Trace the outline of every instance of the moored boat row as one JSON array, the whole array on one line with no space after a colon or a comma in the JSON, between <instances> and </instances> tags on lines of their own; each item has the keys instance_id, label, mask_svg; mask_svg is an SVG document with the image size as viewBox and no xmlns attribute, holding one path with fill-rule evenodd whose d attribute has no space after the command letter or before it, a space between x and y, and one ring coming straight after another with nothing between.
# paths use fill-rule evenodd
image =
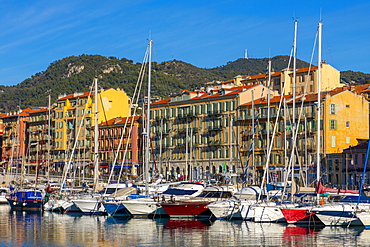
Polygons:
<instances>
[{"instance_id":1,"label":"moored boat row","mask_svg":"<svg viewBox=\"0 0 370 247\"><path fill-rule=\"evenodd\" d=\"M106 193L88 194L89 198L77 198L76 194L67 198L67 196L60 197L58 193L53 192L48 195L36 189L25 189L12 192L5 197L13 210L46 210L64 212L78 212L86 214L103 214L115 217L161 217L184 218L198 218L203 217L230 220L239 219L260 222L285 222L289 224L300 224L334 226L361 226L370 227L370 198L365 196L346 196L337 202L326 200L322 205L316 204L268 201L264 197L264 192L257 186L246 187L238 191L232 186L207 186L197 183L186 182L173 185L163 192L148 196L130 193L136 190L132 186L131 190L121 187L129 194L121 195L115 191L116 196L110 197ZM263 199L258 200L259 196Z\"/></svg>"}]
</instances>

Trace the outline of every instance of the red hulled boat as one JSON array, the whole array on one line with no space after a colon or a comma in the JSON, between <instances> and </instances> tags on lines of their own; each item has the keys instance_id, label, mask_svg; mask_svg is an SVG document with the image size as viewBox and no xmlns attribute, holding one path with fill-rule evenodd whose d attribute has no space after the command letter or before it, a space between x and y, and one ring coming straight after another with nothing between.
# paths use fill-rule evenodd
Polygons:
<instances>
[{"instance_id":1,"label":"red hulled boat","mask_svg":"<svg viewBox=\"0 0 370 247\"><path fill-rule=\"evenodd\" d=\"M211 203L207 201L201 201L197 202L191 201L187 201L189 202L165 202L161 203L162 208L165 210L170 217L178 217L178 218L182 217L186 218L201 217L208 217L212 215L210 211L206 206Z\"/></svg>"},{"instance_id":2,"label":"red hulled boat","mask_svg":"<svg viewBox=\"0 0 370 247\"><path fill-rule=\"evenodd\" d=\"M322 224L321 222L315 214L315 213L310 210L311 209L307 207L303 207L301 208L282 208L281 210L287 222L287 223L294 224Z\"/></svg>"}]
</instances>

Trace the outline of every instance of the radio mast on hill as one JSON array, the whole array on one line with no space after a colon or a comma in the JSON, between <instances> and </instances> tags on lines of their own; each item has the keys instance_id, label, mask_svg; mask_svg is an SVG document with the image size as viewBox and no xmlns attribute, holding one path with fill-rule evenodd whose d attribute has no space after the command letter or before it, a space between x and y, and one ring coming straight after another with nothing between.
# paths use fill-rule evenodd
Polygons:
<instances>
[{"instance_id":1,"label":"radio mast on hill","mask_svg":"<svg viewBox=\"0 0 370 247\"><path fill-rule=\"evenodd\" d=\"M245 49L244 54L244 59L248 59L248 49Z\"/></svg>"}]
</instances>

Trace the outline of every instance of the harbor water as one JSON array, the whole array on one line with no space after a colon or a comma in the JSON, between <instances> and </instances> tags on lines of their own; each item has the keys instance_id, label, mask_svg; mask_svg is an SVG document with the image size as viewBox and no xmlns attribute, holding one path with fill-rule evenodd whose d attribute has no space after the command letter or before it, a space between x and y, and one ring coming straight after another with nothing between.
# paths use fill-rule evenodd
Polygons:
<instances>
[{"instance_id":1,"label":"harbor water","mask_svg":"<svg viewBox=\"0 0 370 247\"><path fill-rule=\"evenodd\" d=\"M370 246L370 231L362 227L322 227L318 228L272 223L258 223L242 221L229 221L202 219L158 219L136 218L127 219L104 216L87 216L79 214L62 214L47 212L33 212L11 211L9 205L0 205L0 246L122 246Z\"/></svg>"}]
</instances>

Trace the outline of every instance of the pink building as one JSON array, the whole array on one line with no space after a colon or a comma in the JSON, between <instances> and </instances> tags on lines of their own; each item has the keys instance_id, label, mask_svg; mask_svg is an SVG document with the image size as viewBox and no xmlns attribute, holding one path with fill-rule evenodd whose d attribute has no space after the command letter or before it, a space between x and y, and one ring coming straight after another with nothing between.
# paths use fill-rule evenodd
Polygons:
<instances>
[{"instance_id":1,"label":"pink building","mask_svg":"<svg viewBox=\"0 0 370 247\"><path fill-rule=\"evenodd\" d=\"M141 124L142 118L138 116L133 117L123 118L120 117L109 120L99 125L99 140L100 166L102 174L108 177L111 169L114 169L113 175L118 176L122 167L122 173L123 179L129 179L136 176L142 169L142 145L140 131L141 133ZM116 162L113 167L114 159ZM122 140L121 145L120 145L121 138Z\"/></svg>"}]
</instances>

